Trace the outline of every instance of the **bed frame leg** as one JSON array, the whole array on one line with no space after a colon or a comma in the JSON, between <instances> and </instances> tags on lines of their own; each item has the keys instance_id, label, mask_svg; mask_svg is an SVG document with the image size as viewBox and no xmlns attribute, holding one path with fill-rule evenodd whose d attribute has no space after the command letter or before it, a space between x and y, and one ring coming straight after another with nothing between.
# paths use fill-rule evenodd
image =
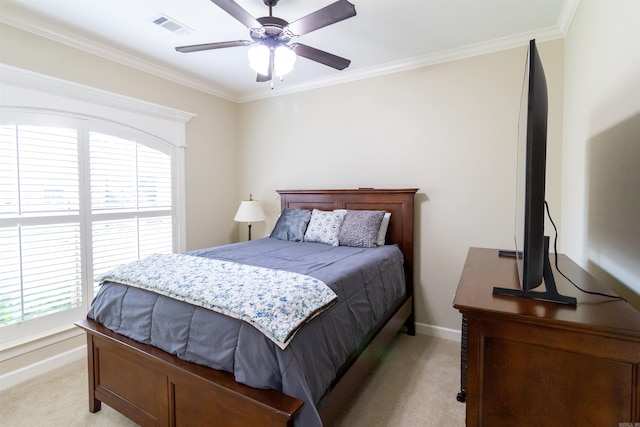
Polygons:
<instances>
[{"instance_id":1,"label":"bed frame leg","mask_svg":"<svg viewBox=\"0 0 640 427\"><path fill-rule=\"evenodd\" d=\"M411 336L415 336L416 334L416 330L414 316L412 313L409 318L407 320L405 324L407 329L407 334Z\"/></svg>"},{"instance_id":2,"label":"bed frame leg","mask_svg":"<svg viewBox=\"0 0 640 427\"><path fill-rule=\"evenodd\" d=\"M415 317L415 308L413 296L411 298L411 312L409 316L405 322L405 325L407 329L407 334L411 336L415 336L416 334Z\"/></svg>"},{"instance_id":3,"label":"bed frame leg","mask_svg":"<svg viewBox=\"0 0 640 427\"><path fill-rule=\"evenodd\" d=\"M90 396L89 399L89 410L91 413L95 413L101 410L101 404L102 402Z\"/></svg>"},{"instance_id":4,"label":"bed frame leg","mask_svg":"<svg viewBox=\"0 0 640 427\"><path fill-rule=\"evenodd\" d=\"M91 334L87 334L87 351L88 355L87 359L88 363L88 378L89 400L89 410L92 414L101 410L101 401L95 398L95 367L93 337Z\"/></svg>"}]
</instances>

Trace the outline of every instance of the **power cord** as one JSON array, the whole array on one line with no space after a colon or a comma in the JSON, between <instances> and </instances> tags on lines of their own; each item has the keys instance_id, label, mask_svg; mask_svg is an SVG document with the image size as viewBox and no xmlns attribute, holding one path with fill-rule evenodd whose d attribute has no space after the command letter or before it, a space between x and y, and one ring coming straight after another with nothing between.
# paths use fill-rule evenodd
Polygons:
<instances>
[{"instance_id":1,"label":"power cord","mask_svg":"<svg viewBox=\"0 0 640 427\"><path fill-rule=\"evenodd\" d=\"M597 295L613 299L621 300L627 302L629 302L624 298L616 295L612 295L598 292L588 291L582 288L575 283L560 270L558 266L558 253L557 249L558 231L556 226L551 216L549 206L547 202L544 202L548 217L554 229L555 234L554 239L554 250L555 266L557 271L575 287L582 292L588 294Z\"/></svg>"}]
</instances>

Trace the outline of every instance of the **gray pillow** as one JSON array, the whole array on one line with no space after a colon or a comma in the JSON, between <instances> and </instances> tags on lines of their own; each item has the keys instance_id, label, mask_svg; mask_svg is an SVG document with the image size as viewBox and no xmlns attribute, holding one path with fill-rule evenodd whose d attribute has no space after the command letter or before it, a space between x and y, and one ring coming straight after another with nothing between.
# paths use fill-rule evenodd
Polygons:
<instances>
[{"instance_id":1,"label":"gray pillow","mask_svg":"<svg viewBox=\"0 0 640 427\"><path fill-rule=\"evenodd\" d=\"M339 233L339 244L342 246L347 246L371 248L377 247L377 242L378 234L385 212L381 211L353 210L347 210L347 214L344 220Z\"/></svg>"},{"instance_id":2,"label":"gray pillow","mask_svg":"<svg viewBox=\"0 0 640 427\"><path fill-rule=\"evenodd\" d=\"M278 239L299 242L303 241L306 230L311 217L311 211L303 209L292 209L284 208L270 236L270 237Z\"/></svg>"}]
</instances>

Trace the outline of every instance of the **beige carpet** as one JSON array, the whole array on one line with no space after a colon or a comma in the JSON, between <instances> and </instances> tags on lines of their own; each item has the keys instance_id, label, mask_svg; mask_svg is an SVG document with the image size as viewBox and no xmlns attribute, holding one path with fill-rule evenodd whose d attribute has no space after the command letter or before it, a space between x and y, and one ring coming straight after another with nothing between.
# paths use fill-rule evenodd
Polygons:
<instances>
[{"instance_id":1,"label":"beige carpet","mask_svg":"<svg viewBox=\"0 0 640 427\"><path fill-rule=\"evenodd\" d=\"M465 418L465 405L456 401L456 395L459 390L459 343L420 335L412 337L400 333L384 359L363 385L361 390L336 425L340 427L378 426L415 427L463 426ZM45 426L83 427L88 426L135 426L135 424L106 405L102 404L102 410L95 414L88 412L87 370L85 361L79 361L23 383L0 393L0 427Z\"/></svg>"}]
</instances>

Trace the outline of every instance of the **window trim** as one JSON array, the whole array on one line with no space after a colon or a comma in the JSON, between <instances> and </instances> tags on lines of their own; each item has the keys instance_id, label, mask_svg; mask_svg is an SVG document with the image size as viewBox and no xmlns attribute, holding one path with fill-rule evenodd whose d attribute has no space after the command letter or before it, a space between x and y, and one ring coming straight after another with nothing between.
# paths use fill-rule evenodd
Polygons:
<instances>
[{"instance_id":1,"label":"window trim","mask_svg":"<svg viewBox=\"0 0 640 427\"><path fill-rule=\"evenodd\" d=\"M110 130L127 132L140 132L147 135L149 139L161 145L152 147L170 154L173 158L172 171L175 181L173 207L175 222L174 227L176 251L181 252L186 249L186 221L185 217L186 203L185 178L186 125L195 115L187 112L135 99L6 65L0 63L0 90L2 94L0 114L19 113L33 113L84 120L88 120ZM72 331L75 327L70 323L68 328L58 326L48 331L31 334L10 342L0 341L0 361L50 344L52 339L66 331Z\"/></svg>"}]
</instances>

